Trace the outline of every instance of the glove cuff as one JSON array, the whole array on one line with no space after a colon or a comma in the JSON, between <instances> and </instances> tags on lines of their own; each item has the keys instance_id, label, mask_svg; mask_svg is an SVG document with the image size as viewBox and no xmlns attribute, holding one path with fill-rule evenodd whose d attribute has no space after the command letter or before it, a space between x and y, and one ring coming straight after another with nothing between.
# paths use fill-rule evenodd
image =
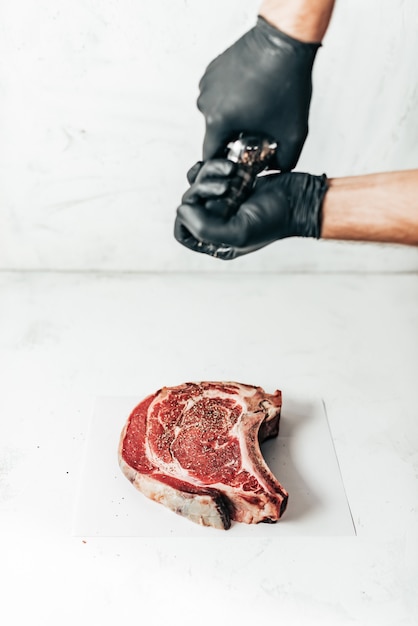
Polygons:
<instances>
[{"instance_id":1,"label":"glove cuff","mask_svg":"<svg viewBox=\"0 0 418 626\"><path fill-rule=\"evenodd\" d=\"M309 52L314 58L318 49L322 46L322 42L304 42L294 38L266 21L266 19L259 15L257 18L256 29L263 33L270 43L277 47L283 45L284 42L301 51Z\"/></svg>"},{"instance_id":2,"label":"glove cuff","mask_svg":"<svg viewBox=\"0 0 418 626\"><path fill-rule=\"evenodd\" d=\"M329 187L328 180L326 175L316 176L308 174L299 174L305 178L299 192L297 201L293 210L293 219L292 219L295 235L302 237L310 237L318 239L321 237L322 215L322 206L325 195Z\"/></svg>"}]
</instances>

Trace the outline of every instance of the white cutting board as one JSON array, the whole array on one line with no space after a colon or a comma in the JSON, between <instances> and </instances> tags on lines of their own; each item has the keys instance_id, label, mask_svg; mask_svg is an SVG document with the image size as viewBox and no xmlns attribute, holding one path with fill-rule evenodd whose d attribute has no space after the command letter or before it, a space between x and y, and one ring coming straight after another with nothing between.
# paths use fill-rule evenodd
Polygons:
<instances>
[{"instance_id":1,"label":"white cutting board","mask_svg":"<svg viewBox=\"0 0 418 626\"><path fill-rule=\"evenodd\" d=\"M86 442L84 463L80 478L74 513L73 534L77 536L200 537L239 536L252 537L319 536L354 535L355 531L329 427L324 402L321 398L308 396L289 396L283 391L283 404L279 436L262 445L263 455L272 472L289 493L288 507L282 519L275 524L248 525L234 522L227 532L200 526L174 513L162 505L152 501L135 489L122 473L117 462L117 452L120 434L131 411L144 398L122 397L98 397L96 401Z\"/></svg>"}]
</instances>

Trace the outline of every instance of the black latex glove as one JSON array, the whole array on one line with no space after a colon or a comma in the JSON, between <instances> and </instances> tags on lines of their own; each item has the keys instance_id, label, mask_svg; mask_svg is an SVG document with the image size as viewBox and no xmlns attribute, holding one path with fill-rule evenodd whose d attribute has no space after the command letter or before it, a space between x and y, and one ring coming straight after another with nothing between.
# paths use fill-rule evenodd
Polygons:
<instances>
[{"instance_id":1,"label":"black latex glove","mask_svg":"<svg viewBox=\"0 0 418 626\"><path fill-rule=\"evenodd\" d=\"M174 232L175 238L189 249L226 260L230 260L257 250L277 240L294 236L319 238L321 230L321 210L323 199L328 188L326 175L316 176L304 173L269 174L258 178L251 195L228 220L220 216L223 210L222 198L226 196L232 180L238 166L225 159L214 159L203 164L196 164L188 174L189 182L193 183L182 199L182 203L178 209Z\"/></svg>"},{"instance_id":2,"label":"black latex glove","mask_svg":"<svg viewBox=\"0 0 418 626\"><path fill-rule=\"evenodd\" d=\"M255 26L209 65L200 82L200 95L198 99L198 107L205 117L206 127L203 149L203 160L224 156L225 146L241 132L272 137L278 144L275 166L282 171L289 171L295 167L308 132L308 119L312 88L311 72L316 53L320 43L303 43L283 33L259 17Z\"/></svg>"}]
</instances>

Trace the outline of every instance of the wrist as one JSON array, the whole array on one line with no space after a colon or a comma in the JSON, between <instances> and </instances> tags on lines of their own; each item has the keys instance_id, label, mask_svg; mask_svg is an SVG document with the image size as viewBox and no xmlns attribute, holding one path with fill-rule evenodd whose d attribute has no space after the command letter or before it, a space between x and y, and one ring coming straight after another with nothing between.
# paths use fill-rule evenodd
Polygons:
<instances>
[{"instance_id":1,"label":"wrist","mask_svg":"<svg viewBox=\"0 0 418 626\"><path fill-rule=\"evenodd\" d=\"M319 239L321 237L322 219L322 207L324 199L329 187L328 180L326 175L317 176L305 173L292 173L288 174L280 174L282 188L285 192L289 200L291 216L291 223L290 236L303 237L307 237Z\"/></svg>"},{"instance_id":2,"label":"wrist","mask_svg":"<svg viewBox=\"0 0 418 626\"><path fill-rule=\"evenodd\" d=\"M302 52L311 56L313 61L317 51L321 44L320 42L306 42L296 38L287 32L280 29L267 20L260 13L257 18L257 27L263 34L267 38L270 43L277 47L282 47L284 43L289 44L299 52Z\"/></svg>"},{"instance_id":3,"label":"wrist","mask_svg":"<svg viewBox=\"0 0 418 626\"><path fill-rule=\"evenodd\" d=\"M265 19L271 25L301 42L306 43L320 43L327 29L331 16L335 0L263 0L259 10L259 15Z\"/></svg>"}]
</instances>

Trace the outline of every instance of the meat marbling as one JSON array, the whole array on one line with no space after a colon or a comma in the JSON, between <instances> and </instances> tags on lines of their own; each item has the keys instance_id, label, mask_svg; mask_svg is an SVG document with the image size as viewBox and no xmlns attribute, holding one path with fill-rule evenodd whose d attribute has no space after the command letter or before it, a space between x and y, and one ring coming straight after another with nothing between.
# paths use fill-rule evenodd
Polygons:
<instances>
[{"instance_id":1,"label":"meat marbling","mask_svg":"<svg viewBox=\"0 0 418 626\"><path fill-rule=\"evenodd\" d=\"M150 498L168 507L177 513L201 525L227 530L231 525L231 520L252 524L260 522L275 522L282 516L287 504L288 494L268 468L261 454L259 443L278 434L281 406L281 392L277 390L274 394L268 394L260 387L233 382L197 382L163 388L146 398L132 411L121 434L118 457L121 470L137 489Z\"/></svg>"}]
</instances>

